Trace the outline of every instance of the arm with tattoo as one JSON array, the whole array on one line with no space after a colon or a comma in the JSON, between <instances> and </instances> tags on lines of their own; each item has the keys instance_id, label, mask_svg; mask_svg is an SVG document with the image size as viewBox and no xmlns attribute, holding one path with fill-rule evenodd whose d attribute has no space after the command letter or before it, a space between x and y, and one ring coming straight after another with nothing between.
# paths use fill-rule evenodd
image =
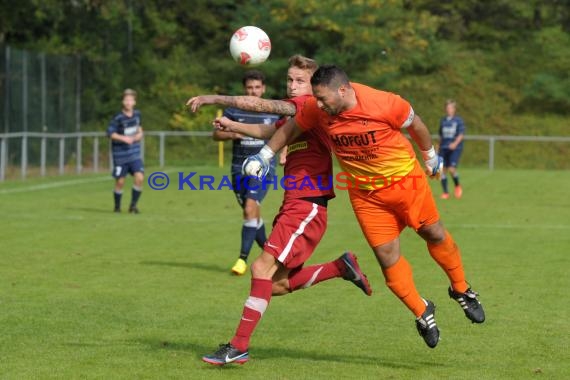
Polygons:
<instances>
[{"instance_id":1,"label":"arm with tattoo","mask_svg":"<svg viewBox=\"0 0 570 380\"><path fill-rule=\"evenodd\" d=\"M204 95L191 98L186 104L193 112L197 112L201 106L215 104L227 107L232 107L247 111L268 113L289 116L294 116L296 113L296 109L295 105L289 102L280 100L270 100L252 96L234 96L212 95Z\"/></svg>"}]
</instances>

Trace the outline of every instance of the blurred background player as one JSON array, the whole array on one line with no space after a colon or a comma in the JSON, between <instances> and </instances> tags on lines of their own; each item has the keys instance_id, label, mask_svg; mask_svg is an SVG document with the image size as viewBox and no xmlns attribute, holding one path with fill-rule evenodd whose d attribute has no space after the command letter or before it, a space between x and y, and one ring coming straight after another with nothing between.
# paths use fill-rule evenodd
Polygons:
<instances>
[{"instance_id":1,"label":"blurred background player","mask_svg":"<svg viewBox=\"0 0 570 380\"><path fill-rule=\"evenodd\" d=\"M456 115L456 100L448 99L445 105L446 116L443 117L440 122L439 134L440 140L439 155L443 157L444 163L444 168L441 177L441 182L443 190L442 199L449 199L447 175L448 171L451 175L455 186L454 193L455 198L461 198L462 194L462 188L459 181L459 176L457 172L457 168L463 149L463 141L465 130L465 126L462 118Z\"/></svg>"},{"instance_id":2,"label":"blurred background player","mask_svg":"<svg viewBox=\"0 0 570 380\"><path fill-rule=\"evenodd\" d=\"M230 271L237 275L243 275L247 269L247 260L254 242L261 247L265 244L266 238L265 226L260 211L260 205L267 192L267 186L263 187L260 182L256 179L246 177L241 174L243 161L250 155L257 154L266 142L260 139L256 139L231 132L216 130L213 134L213 139L217 141L224 140L233 140L231 173L232 177L232 186L238 202L243 210L243 223L241 237L241 245L239 257ZM232 107L224 110L223 116L234 121L251 124L271 124L280 119L278 115L265 113L249 112ZM257 70L250 70L245 73L242 80L245 94L251 96L261 98L266 91L264 74ZM275 167L275 160L272 160L269 176L273 176Z\"/></svg>"},{"instance_id":3,"label":"blurred background player","mask_svg":"<svg viewBox=\"0 0 570 380\"><path fill-rule=\"evenodd\" d=\"M130 173L133 177L133 183L131 201L128 212L138 214L137 203L141 195L144 176L144 169L141 154L140 142L143 137L143 130L141 124L141 115L140 111L135 109L137 92L131 89L127 89L123 91L122 107L122 111L113 117L107 131L107 135L112 141L113 170L112 175L116 180L114 191L114 212L121 212L121 199L126 176Z\"/></svg>"},{"instance_id":4,"label":"blurred background player","mask_svg":"<svg viewBox=\"0 0 570 380\"><path fill-rule=\"evenodd\" d=\"M249 342L255 328L265 311L272 297L304 289L330 279L339 278L352 282L368 296L372 291L366 277L360 269L355 255L348 251L332 262L303 267L323 236L327 225L327 201L335 196L332 186L332 164L331 149L328 137L322 129L314 128L302 134L290 144L285 164L284 175L289 180L285 185L284 200L279 213L274 219L273 228L261 255L251 264L252 283L249 296L245 304L242 317L233 339L213 353L202 358L205 362L216 365L223 365L233 362L244 364L249 358ZM312 96L311 76L318 67L314 60L295 54L289 60L289 68L287 74L287 100L259 102L243 97L224 97L207 95L193 98L188 102L194 112L203 104L239 105L247 109L270 112L276 111L291 115L301 111L305 103ZM271 125L238 123L223 117L216 120L216 127L261 139L268 139L287 121L286 117Z\"/></svg>"}]
</instances>

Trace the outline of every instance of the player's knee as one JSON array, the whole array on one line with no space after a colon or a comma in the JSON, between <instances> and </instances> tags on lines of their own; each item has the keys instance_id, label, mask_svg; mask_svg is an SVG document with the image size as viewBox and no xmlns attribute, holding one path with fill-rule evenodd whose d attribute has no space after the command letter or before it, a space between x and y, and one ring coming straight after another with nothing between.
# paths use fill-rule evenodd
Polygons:
<instances>
[{"instance_id":1,"label":"player's knee","mask_svg":"<svg viewBox=\"0 0 570 380\"><path fill-rule=\"evenodd\" d=\"M257 212L258 206L256 202L252 200L248 199L245 204L244 209L244 215L245 219L252 219L257 218Z\"/></svg>"},{"instance_id":2,"label":"player's knee","mask_svg":"<svg viewBox=\"0 0 570 380\"><path fill-rule=\"evenodd\" d=\"M424 226L418 230L418 234L425 240L429 243L439 243L445 239L445 230L443 226L440 221L437 222L428 226Z\"/></svg>"},{"instance_id":3,"label":"player's knee","mask_svg":"<svg viewBox=\"0 0 570 380\"><path fill-rule=\"evenodd\" d=\"M275 281L273 282L272 289L272 295L275 296L285 295L290 293L291 291L289 285L289 283L287 279L280 279L282 280Z\"/></svg>"},{"instance_id":4,"label":"player's knee","mask_svg":"<svg viewBox=\"0 0 570 380\"><path fill-rule=\"evenodd\" d=\"M252 277L262 279L272 279L274 273L276 269L275 266L275 260L271 255L262 253L251 265L250 270L251 268Z\"/></svg>"},{"instance_id":5,"label":"player's knee","mask_svg":"<svg viewBox=\"0 0 570 380\"><path fill-rule=\"evenodd\" d=\"M400 240L396 239L392 241L373 248L373 250L379 263L383 268L387 268L395 264L398 260L400 256L399 245L399 241Z\"/></svg>"}]
</instances>

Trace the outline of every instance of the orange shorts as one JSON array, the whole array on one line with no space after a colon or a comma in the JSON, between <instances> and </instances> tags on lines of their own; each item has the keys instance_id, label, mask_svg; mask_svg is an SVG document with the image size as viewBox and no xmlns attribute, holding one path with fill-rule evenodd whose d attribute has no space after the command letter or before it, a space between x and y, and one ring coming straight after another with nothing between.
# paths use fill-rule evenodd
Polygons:
<instances>
[{"instance_id":1,"label":"orange shorts","mask_svg":"<svg viewBox=\"0 0 570 380\"><path fill-rule=\"evenodd\" d=\"M398 237L403 229L407 226L417 230L423 226L436 223L439 219L439 214L426 175L416 160L415 166L409 174L397 182L378 190L361 190L349 189L350 200L357 219L370 246L375 247L391 241Z\"/></svg>"}]
</instances>

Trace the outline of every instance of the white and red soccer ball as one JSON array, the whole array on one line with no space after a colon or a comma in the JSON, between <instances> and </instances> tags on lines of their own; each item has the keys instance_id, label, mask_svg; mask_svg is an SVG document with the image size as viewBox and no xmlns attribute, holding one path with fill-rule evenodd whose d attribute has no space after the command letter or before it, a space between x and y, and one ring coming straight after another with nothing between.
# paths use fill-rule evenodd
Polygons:
<instances>
[{"instance_id":1,"label":"white and red soccer ball","mask_svg":"<svg viewBox=\"0 0 570 380\"><path fill-rule=\"evenodd\" d=\"M242 65L255 65L263 63L269 57L271 50L271 42L267 34L260 28L253 26L244 26L237 30L233 35L230 41L230 53L235 61Z\"/></svg>"}]
</instances>

